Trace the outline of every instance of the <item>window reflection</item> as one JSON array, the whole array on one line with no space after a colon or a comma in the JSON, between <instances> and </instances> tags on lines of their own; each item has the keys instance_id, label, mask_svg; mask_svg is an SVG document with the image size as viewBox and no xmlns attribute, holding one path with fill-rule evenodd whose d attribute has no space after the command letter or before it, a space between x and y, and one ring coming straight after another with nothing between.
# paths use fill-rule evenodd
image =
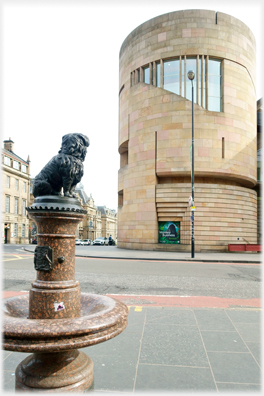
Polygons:
<instances>
[{"instance_id":1,"label":"window reflection","mask_svg":"<svg viewBox=\"0 0 264 396\"><path fill-rule=\"evenodd\" d=\"M194 71L195 75L195 77L193 81L194 89L194 103L195 103L198 101L196 100L197 96L197 82L196 84L197 76L197 66L196 68L197 59L193 57L194 58L187 58L186 61L186 74L190 70ZM186 98L190 100L192 100L192 85L188 77L186 77L188 82L186 85Z\"/></svg>"},{"instance_id":2,"label":"window reflection","mask_svg":"<svg viewBox=\"0 0 264 396\"><path fill-rule=\"evenodd\" d=\"M199 72L199 89L198 104L206 108L206 60L204 57L200 56L199 57L199 68L198 66Z\"/></svg>"},{"instance_id":3,"label":"window reflection","mask_svg":"<svg viewBox=\"0 0 264 396\"><path fill-rule=\"evenodd\" d=\"M185 74L184 59L182 59L181 62L181 96L185 97L183 96L185 96L184 87L185 78Z\"/></svg>"},{"instance_id":4,"label":"window reflection","mask_svg":"<svg viewBox=\"0 0 264 396\"><path fill-rule=\"evenodd\" d=\"M178 58L177 60L173 60L165 61L164 64L164 89L165 89L177 94L180 94L180 62Z\"/></svg>"},{"instance_id":5,"label":"window reflection","mask_svg":"<svg viewBox=\"0 0 264 396\"><path fill-rule=\"evenodd\" d=\"M213 111L218 111L218 112L222 111L222 72L221 61L216 59L209 59L208 66L208 110Z\"/></svg>"},{"instance_id":6,"label":"window reflection","mask_svg":"<svg viewBox=\"0 0 264 396\"><path fill-rule=\"evenodd\" d=\"M143 69L143 82L148 84L150 83L150 79L149 66L144 68Z\"/></svg>"}]
</instances>

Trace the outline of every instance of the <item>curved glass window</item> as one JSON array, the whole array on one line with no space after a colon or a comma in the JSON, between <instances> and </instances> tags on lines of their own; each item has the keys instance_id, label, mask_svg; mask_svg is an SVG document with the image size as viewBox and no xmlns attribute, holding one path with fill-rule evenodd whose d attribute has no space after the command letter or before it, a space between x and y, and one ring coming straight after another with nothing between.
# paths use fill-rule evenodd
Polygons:
<instances>
[{"instance_id":1,"label":"curved glass window","mask_svg":"<svg viewBox=\"0 0 264 396\"><path fill-rule=\"evenodd\" d=\"M172 92L176 94L180 94L180 60L178 59L176 60L172 60L164 61L164 89L165 89Z\"/></svg>"},{"instance_id":2,"label":"curved glass window","mask_svg":"<svg viewBox=\"0 0 264 396\"><path fill-rule=\"evenodd\" d=\"M214 111L221 112L223 107L222 104L222 59L211 58L207 55L201 55L197 56L181 56L176 58L163 61L163 77L162 72L161 64L158 60L151 63L151 71L150 69L150 65L143 67L143 82L149 84L153 84L164 89L186 98L191 101L192 99L192 84L187 75L189 70L193 70L195 77L193 81L194 95L194 103L197 103L204 108L210 111ZM156 74L154 77L155 71L156 69ZM137 70L139 78L139 71ZM162 82L162 76L163 78L163 85Z\"/></svg>"}]
</instances>

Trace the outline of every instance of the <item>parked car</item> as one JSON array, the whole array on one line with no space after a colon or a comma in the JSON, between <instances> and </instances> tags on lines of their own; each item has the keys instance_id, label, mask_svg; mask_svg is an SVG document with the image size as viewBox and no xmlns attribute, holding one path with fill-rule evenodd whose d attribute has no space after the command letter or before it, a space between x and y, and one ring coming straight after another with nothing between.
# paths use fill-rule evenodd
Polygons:
<instances>
[{"instance_id":1,"label":"parked car","mask_svg":"<svg viewBox=\"0 0 264 396\"><path fill-rule=\"evenodd\" d=\"M104 237L99 237L97 238L93 241L93 245L108 245L108 239Z\"/></svg>"},{"instance_id":2,"label":"parked car","mask_svg":"<svg viewBox=\"0 0 264 396\"><path fill-rule=\"evenodd\" d=\"M84 245L91 245L92 243L93 242L89 239L84 239L83 241Z\"/></svg>"},{"instance_id":3,"label":"parked car","mask_svg":"<svg viewBox=\"0 0 264 396\"><path fill-rule=\"evenodd\" d=\"M75 239L75 245L84 245L84 242L80 239Z\"/></svg>"}]
</instances>

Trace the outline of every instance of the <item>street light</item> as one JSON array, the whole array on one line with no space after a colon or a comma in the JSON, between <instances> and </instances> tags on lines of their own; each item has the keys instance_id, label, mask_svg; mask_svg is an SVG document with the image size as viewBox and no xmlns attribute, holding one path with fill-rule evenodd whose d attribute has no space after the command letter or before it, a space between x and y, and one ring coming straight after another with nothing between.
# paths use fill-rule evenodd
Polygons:
<instances>
[{"instance_id":1,"label":"street light","mask_svg":"<svg viewBox=\"0 0 264 396\"><path fill-rule=\"evenodd\" d=\"M189 70L187 76L188 74L188 79L191 80L192 86L192 170L191 174L192 194L192 206L194 206L194 90L193 81L195 77L195 73L191 70ZM194 210L192 210L192 218L191 216L192 222L192 231L191 250L191 258L195 258L195 248L194 229Z\"/></svg>"}]
</instances>

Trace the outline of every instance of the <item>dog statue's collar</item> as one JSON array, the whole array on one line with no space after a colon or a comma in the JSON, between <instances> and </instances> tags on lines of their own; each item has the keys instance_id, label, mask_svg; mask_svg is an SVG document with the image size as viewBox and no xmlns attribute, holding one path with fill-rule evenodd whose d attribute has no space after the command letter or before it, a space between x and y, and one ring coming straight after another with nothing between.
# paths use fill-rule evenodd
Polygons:
<instances>
[{"instance_id":1,"label":"dog statue's collar","mask_svg":"<svg viewBox=\"0 0 264 396\"><path fill-rule=\"evenodd\" d=\"M88 212L87 211L83 209L80 202L75 198L53 195L48 195L46 196L40 196L36 198L35 197L34 203L30 206L26 208L29 211L42 210L47 211L45 210L58 211L66 211L77 212L86 214Z\"/></svg>"}]
</instances>

